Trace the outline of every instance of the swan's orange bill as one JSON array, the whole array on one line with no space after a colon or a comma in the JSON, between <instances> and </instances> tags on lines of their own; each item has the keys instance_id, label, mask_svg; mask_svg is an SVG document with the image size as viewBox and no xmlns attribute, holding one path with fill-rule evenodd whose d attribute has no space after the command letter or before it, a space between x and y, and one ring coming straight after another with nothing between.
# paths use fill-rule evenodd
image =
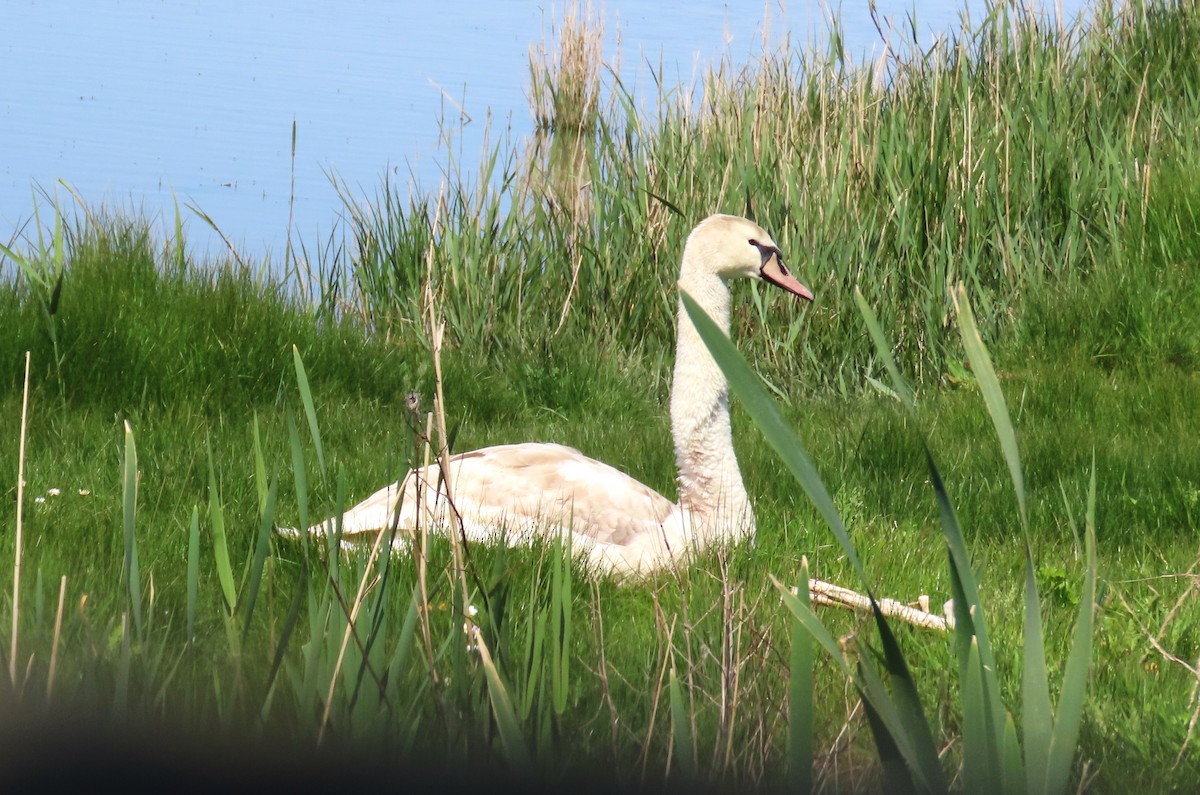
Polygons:
<instances>
[{"instance_id":1,"label":"swan's orange bill","mask_svg":"<svg viewBox=\"0 0 1200 795\"><path fill-rule=\"evenodd\" d=\"M790 292L808 301L814 301L814 295L809 289L793 276L783 263L779 253L772 250L764 259L760 272L762 278L766 281Z\"/></svg>"}]
</instances>

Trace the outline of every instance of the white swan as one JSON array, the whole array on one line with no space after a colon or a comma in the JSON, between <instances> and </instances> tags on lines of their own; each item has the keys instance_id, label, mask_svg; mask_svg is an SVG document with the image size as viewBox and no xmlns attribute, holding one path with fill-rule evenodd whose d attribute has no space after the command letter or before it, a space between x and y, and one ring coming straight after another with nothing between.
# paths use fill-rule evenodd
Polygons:
<instances>
[{"instance_id":1,"label":"white swan","mask_svg":"<svg viewBox=\"0 0 1200 795\"><path fill-rule=\"evenodd\" d=\"M572 549L598 572L620 575L645 574L685 560L697 550L716 541L750 538L755 532L754 515L742 481L731 437L727 383L680 303L676 358L671 399L672 426L678 467L679 501L677 505L622 472L564 445L533 443L493 446L451 457L448 502L437 465L410 471L403 481L388 485L341 515L343 542L398 527L397 539L406 539L422 520L442 531L459 525L471 540L493 540L502 536L509 545L560 532L572 532ZM760 226L744 218L713 214L692 231L685 246L679 284L728 336L730 324L729 279L759 278L811 302L813 294L789 272L775 243ZM336 516L308 529L316 536L334 532ZM299 535L295 529L280 529L281 533ZM418 493L426 513L419 514Z\"/></svg>"}]
</instances>

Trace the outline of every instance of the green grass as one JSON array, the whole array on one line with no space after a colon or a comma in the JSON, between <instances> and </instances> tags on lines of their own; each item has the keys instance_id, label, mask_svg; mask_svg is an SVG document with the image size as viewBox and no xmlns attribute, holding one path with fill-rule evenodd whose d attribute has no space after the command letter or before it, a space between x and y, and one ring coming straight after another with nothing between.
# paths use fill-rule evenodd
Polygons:
<instances>
[{"instance_id":1,"label":"green grass","mask_svg":"<svg viewBox=\"0 0 1200 795\"><path fill-rule=\"evenodd\" d=\"M1003 698L1020 723L1024 565L1022 524L1007 465L956 328L948 288L966 283L1016 429L1055 700L1083 583L1082 527L1094 459L1100 581L1092 669L1073 778L1100 792L1187 790L1200 776L1200 738L1190 733L1200 642L1197 527L1200 520L1200 329L1200 156L1192 132L1200 112L1200 15L1188 4L1159 3L1142 11L1098 11L1104 32L1013 29L1002 15L916 62L888 62L886 75L848 71L837 53L772 51L744 68L724 63L699 87L642 100L608 84L608 101L571 141L586 144L585 181L550 157L496 147L481 173L450 181L442 194L408 196L385 183L371 200L347 194L349 243L284 269L319 274L316 295L306 301L292 279L230 261L194 263L182 233L160 241L137 214L94 208L64 221L60 256L52 232L8 245L36 271L0 266L0 470L8 509L0 513L0 560L12 561L24 351L33 356L17 668L28 673L0 704L85 710L107 728L146 719L192 730L352 747L377 758L504 764L556 781L590 769L631 787L694 774L724 788L777 787L787 782L792 623L767 575L795 584L806 555L814 577L855 586L855 574L818 513L736 402L734 436L760 528L756 547L707 557L686 573L627 588L575 579L567 592L552 549L473 549L467 595L497 675L470 649L459 582L445 573L451 549L435 542L424 597L411 559L386 557L356 616L361 642L342 642L366 561L275 539L260 558L263 526L298 523L302 493L310 521L400 475L412 453L406 394L433 395L424 288L430 282L450 335L441 359L453 449L529 439L569 443L672 495L674 466L667 413L676 273L684 235L707 212L754 210L818 298L807 312L741 285L735 300L735 336L808 451L880 596L943 603L953 592L920 433L926 432L980 577ZM880 785L880 767L858 699L836 666L815 657L814 780L831 792ZM896 629L954 787L963 730L954 646L943 637ZM853 298L860 289L917 397L912 416L868 381L890 382ZM879 646L865 617L822 610L830 630ZM297 383L293 345L306 370L326 468L322 472ZM128 421L140 474L135 511L125 502ZM218 564L217 505L226 536L228 570ZM61 633L54 632L60 577L67 582ZM3 576L0 607L11 613L11 575ZM58 647L57 672L48 698L49 656ZM136 547L137 583L123 574Z\"/></svg>"}]
</instances>

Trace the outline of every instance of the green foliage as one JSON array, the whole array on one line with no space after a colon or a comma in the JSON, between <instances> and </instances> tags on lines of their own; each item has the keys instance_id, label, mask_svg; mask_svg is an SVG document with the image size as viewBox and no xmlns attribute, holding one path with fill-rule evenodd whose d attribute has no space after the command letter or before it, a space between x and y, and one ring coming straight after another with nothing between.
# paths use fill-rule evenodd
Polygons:
<instances>
[{"instance_id":1,"label":"green foliage","mask_svg":"<svg viewBox=\"0 0 1200 795\"><path fill-rule=\"evenodd\" d=\"M859 288L894 338L894 353L920 383L936 383L955 369L958 341L951 327L948 287L962 280L973 292L984 333L1010 328L1021 305L1006 298L1129 257L1125 223L1145 217L1146 187L1157 181L1159 163L1191 148L1185 137L1200 95L1188 78L1200 69L1194 19L1186 6L1160 2L1147 12L1102 5L1091 28L1063 30L998 4L977 27L914 57L855 70L840 52L767 51L747 67L723 62L704 79L702 99L664 87L648 112L615 81L595 133L568 143L580 153L565 174L553 154L525 163L506 143L485 151L483 173L470 180L452 172L437 199L384 183L374 201L364 202L343 191L357 246L355 296L368 316L389 333L413 335L422 327L422 283L437 284L455 342L475 356L494 353L497 328L515 322L518 343L536 348L567 327L617 346L670 349L675 304L667 290L647 295L646 283L672 284L684 233L710 211L753 212L771 230L818 294L808 317L781 312L771 299L760 297L736 321L744 329L768 323L777 332L754 337L747 348L772 379L799 371L807 388L855 389L869 372L875 351L856 326L851 296Z\"/></svg>"},{"instance_id":2,"label":"green foliage","mask_svg":"<svg viewBox=\"0 0 1200 795\"><path fill-rule=\"evenodd\" d=\"M214 413L233 411L276 399L287 386L283 367L294 344L324 370L334 387L354 394L370 388L372 399L420 386L412 373L387 361L393 346L371 341L354 320L317 318L290 298L282 285L271 285L248 270L224 263L201 268L165 249L160 256L148 221L101 212L67 225L54 249L59 265L45 265L54 272L40 280L22 272L21 279L0 280L0 383L19 384L20 372L15 356L31 349L39 366L55 374L65 401L78 407L93 406L109 411L143 411L197 400ZM17 261L45 259L35 251Z\"/></svg>"},{"instance_id":3,"label":"green foliage","mask_svg":"<svg viewBox=\"0 0 1200 795\"><path fill-rule=\"evenodd\" d=\"M1013 720L1002 699L984 608L974 570L958 521L928 447L929 474L940 509L954 587L955 636L963 701L962 778L967 792L1066 792L1075 756L1090 662L1096 577L1094 468L1089 492L1085 584L1056 716L1051 705L1038 596L1030 547L1023 476L1012 424L988 353L979 336L965 291L960 284L954 295L960 331L1009 468L1026 539L1025 613L1022 706L1025 717L1024 748L1018 746ZM855 671L806 601L775 581L788 608L831 655L855 685L867 711L882 766L889 774L889 783L909 791L948 792L931 725L921 702L911 670L875 597L839 516L835 512L825 517L868 590L891 689L889 693L868 651L863 650ZM785 461L807 461L807 455L793 435L780 425L779 415L756 377L719 329L684 294L684 302L693 323L756 422ZM901 380L872 312L863 313L881 354L895 380L895 394L910 396L911 390ZM790 466L798 481L818 504L829 499L812 466Z\"/></svg>"}]
</instances>

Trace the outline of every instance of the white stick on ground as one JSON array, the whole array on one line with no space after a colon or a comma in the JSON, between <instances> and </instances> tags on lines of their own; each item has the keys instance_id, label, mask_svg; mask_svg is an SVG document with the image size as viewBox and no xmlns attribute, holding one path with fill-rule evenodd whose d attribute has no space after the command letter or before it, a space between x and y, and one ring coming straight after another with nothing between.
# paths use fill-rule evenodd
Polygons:
<instances>
[{"instance_id":1,"label":"white stick on ground","mask_svg":"<svg viewBox=\"0 0 1200 795\"><path fill-rule=\"evenodd\" d=\"M884 616L893 617L914 625L943 632L953 629L954 625L952 601L946 603L943 609L945 614L939 615L928 611L928 596L921 596L920 601L921 607L915 607L887 598L875 600ZM840 607L869 613L871 609L870 597L846 588L816 579L809 579L810 600L815 604Z\"/></svg>"}]
</instances>

